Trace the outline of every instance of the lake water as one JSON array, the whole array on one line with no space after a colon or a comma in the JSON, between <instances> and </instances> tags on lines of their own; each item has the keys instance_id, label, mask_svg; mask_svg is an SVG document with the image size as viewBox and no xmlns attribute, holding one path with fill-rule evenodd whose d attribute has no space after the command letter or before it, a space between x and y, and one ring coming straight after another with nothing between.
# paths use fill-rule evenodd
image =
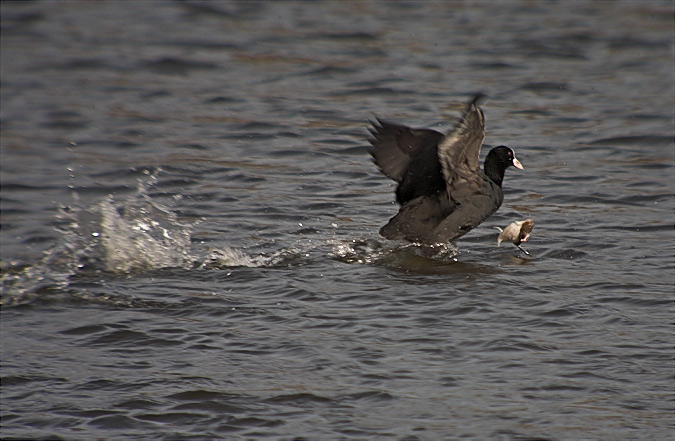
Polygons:
<instances>
[{"instance_id":1,"label":"lake water","mask_svg":"<svg viewBox=\"0 0 675 441\"><path fill-rule=\"evenodd\" d=\"M515 2L503 3L265 2L2 2L1 268L2 272L0 434L3 439L125 440L226 439L331 440L550 439L672 439L674 434L673 291L675 282L674 31L672 2ZM504 204L496 214L456 243L431 253L413 245L383 240L377 232L396 212L392 182L379 173L367 154L367 122L376 116L412 126L449 130L465 101L478 90L486 93L487 144L512 146L526 169L506 171ZM526 257L509 243L496 248L497 228L527 217L536 222Z\"/></svg>"}]
</instances>

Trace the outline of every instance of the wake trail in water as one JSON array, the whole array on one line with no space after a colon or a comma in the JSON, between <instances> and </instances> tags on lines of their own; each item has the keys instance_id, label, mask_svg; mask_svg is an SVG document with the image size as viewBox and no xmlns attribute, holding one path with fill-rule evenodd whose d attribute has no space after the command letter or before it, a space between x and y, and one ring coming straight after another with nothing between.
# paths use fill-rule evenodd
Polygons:
<instances>
[{"instance_id":1,"label":"wake trail in water","mask_svg":"<svg viewBox=\"0 0 675 441\"><path fill-rule=\"evenodd\" d=\"M73 205L60 207L58 217L58 237L55 244L38 263L4 270L0 280L0 303L5 306L30 302L42 293L61 292L67 289L72 278L103 277L138 274L165 268L177 268L185 270L219 270L237 267L288 267L305 264L323 256L348 264L390 264L416 257L448 262L457 261L458 249L450 244L437 248L406 243L402 244L372 238L366 239L339 238L335 229L332 237L322 240L305 239L264 254L249 253L224 245L217 248L202 248L192 242L191 231L200 221L185 222L169 207L153 199L149 194L162 170L156 169L139 179L136 193L121 198L111 194L89 204L81 202L78 194L73 192Z\"/></svg>"}]
</instances>

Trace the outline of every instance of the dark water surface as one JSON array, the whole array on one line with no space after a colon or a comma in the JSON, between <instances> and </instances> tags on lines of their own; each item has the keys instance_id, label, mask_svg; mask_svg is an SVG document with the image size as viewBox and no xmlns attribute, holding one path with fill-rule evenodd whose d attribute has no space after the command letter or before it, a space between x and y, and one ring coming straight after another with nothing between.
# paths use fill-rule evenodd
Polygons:
<instances>
[{"instance_id":1,"label":"dark water surface","mask_svg":"<svg viewBox=\"0 0 675 441\"><path fill-rule=\"evenodd\" d=\"M3 439L333 439L424 440L457 439L673 439L675 423L673 415L674 162L673 3L633 2L386 3L380 2L277 3L154 2L2 2L2 189L1 435ZM507 170L504 205L497 214L452 246L430 253L415 246L385 241L376 232L395 212L392 183L379 173L366 154L367 120L376 115L409 125L448 129L462 104L478 90L486 93L487 143L513 146L526 170ZM525 217L536 221L527 258L510 244L496 248L497 227Z\"/></svg>"}]
</instances>

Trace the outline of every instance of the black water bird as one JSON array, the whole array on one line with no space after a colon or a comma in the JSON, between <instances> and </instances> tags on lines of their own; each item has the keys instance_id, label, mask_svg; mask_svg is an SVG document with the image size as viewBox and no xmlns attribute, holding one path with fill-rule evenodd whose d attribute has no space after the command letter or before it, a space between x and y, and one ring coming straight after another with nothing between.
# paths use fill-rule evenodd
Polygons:
<instances>
[{"instance_id":1,"label":"black water bird","mask_svg":"<svg viewBox=\"0 0 675 441\"><path fill-rule=\"evenodd\" d=\"M388 239L399 239L428 244L441 244L459 238L480 224L500 207L503 199L502 184L505 170L509 167L523 168L510 147L500 146L491 149L484 161L484 171L479 168L479 154L485 134L485 122L483 112L477 104L485 95L479 94L469 102L459 123L446 135L430 129L415 129L377 119L369 130L372 135L369 141L372 146L370 152L374 161L383 174L397 182L396 199L401 206L398 214L380 229L380 234Z\"/></svg>"}]
</instances>

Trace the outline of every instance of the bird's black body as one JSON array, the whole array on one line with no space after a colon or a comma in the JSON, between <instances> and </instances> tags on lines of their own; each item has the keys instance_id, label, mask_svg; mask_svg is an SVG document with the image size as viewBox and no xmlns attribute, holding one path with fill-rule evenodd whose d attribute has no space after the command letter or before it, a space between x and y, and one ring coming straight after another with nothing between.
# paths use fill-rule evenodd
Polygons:
<instances>
[{"instance_id":1,"label":"bird's black body","mask_svg":"<svg viewBox=\"0 0 675 441\"><path fill-rule=\"evenodd\" d=\"M388 239L405 239L410 241L434 244L453 240L467 233L496 211L502 203L503 196L501 186L506 168L512 165L522 169L512 149L502 146L492 149L485 158L483 172L479 167L478 158L485 132L483 111L476 105L483 95L478 95L468 104L462 119L452 131L445 135L430 129L414 129L377 119L370 131L373 137L369 140L372 146L371 154L375 162L384 174L397 182L396 199L401 206L399 212L379 232Z\"/></svg>"}]
</instances>

